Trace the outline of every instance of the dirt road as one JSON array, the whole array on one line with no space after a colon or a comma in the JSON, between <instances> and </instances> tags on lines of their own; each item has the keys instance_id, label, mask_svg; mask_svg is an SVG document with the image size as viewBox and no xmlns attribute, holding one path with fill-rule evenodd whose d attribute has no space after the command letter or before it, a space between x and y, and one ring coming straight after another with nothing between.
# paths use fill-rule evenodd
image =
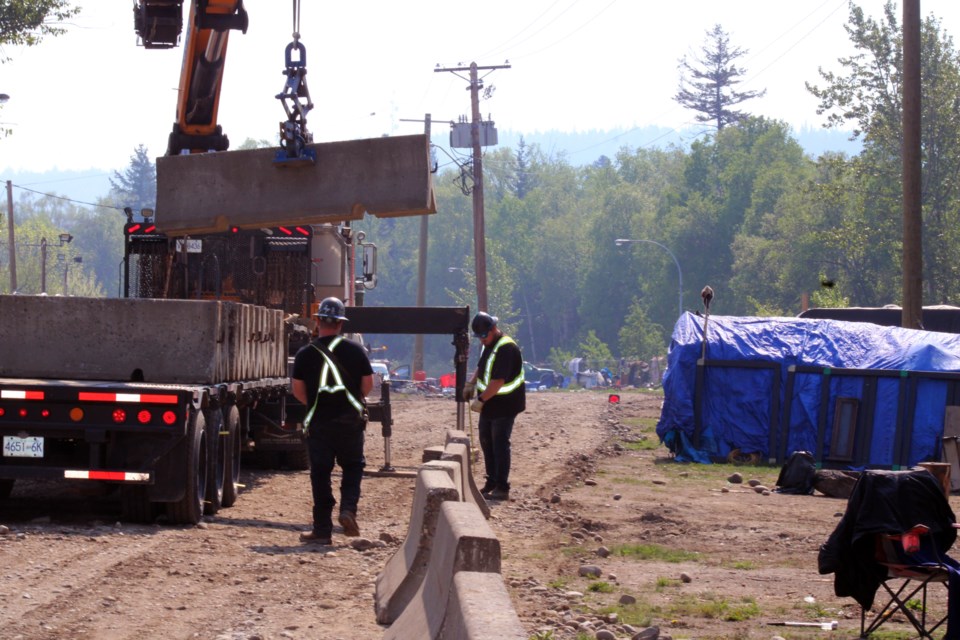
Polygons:
<instances>
[{"instance_id":1,"label":"dirt road","mask_svg":"<svg viewBox=\"0 0 960 640\"><path fill-rule=\"evenodd\" d=\"M661 398L638 392L624 393L621 404L609 404L606 394L591 392L530 393L529 410L518 419L515 433L512 501L492 505L491 525L503 544L503 577L531 638L594 638L601 625L622 639L651 624L674 638L728 638L815 637L818 632L770 627L765 623L786 620L838 619L842 631L859 625L859 611L850 600L833 597L832 577L816 575L816 550L834 528L845 502L821 496L764 495L725 481L734 468L675 464L652 433ZM246 640L283 638L350 639L379 638L384 630L374 621L373 588L375 577L406 536L413 486L412 478L365 477L358 520L370 548L359 551L335 530L333 547L303 546L297 533L307 528L311 502L307 472L245 470L243 474L244 489L237 504L195 527L119 524L119 502L99 484L61 495L55 485L17 484L10 500L0 506L0 581L0 636L4 638L138 639L145 637ZM414 470L424 447L443 444L445 430L455 425L454 402L448 398L397 397L391 462L400 470ZM367 444L368 470L383 465L383 442L376 424L370 427ZM741 468L744 476L772 486L778 468ZM580 577L582 565L598 565L601 577Z\"/></svg>"}]
</instances>

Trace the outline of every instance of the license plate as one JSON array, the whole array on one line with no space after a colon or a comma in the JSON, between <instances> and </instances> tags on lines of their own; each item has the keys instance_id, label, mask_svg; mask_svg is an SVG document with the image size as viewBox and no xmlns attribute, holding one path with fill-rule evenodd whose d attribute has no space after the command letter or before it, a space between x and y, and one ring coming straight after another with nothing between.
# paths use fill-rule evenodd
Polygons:
<instances>
[{"instance_id":1,"label":"license plate","mask_svg":"<svg viewBox=\"0 0 960 640\"><path fill-rule=\"evenodd\" d=\"M44 437L27 437L3 436L3 457L17 457L40 458L44 456Z\"/></svg>"}]
</instances>

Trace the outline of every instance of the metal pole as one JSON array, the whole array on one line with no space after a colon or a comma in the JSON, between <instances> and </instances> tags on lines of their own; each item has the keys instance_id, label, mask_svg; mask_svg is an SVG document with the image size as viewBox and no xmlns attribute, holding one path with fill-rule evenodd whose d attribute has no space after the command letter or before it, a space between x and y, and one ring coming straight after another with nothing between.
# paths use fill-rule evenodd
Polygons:
<instances>
[{"instance_id":1,"label":"metal pole","mask_svg":"<svg viewBox=\"0 0 960 640\"><path fill-rule=\"evenodd\" d=\"M64 261L63 284L62 290L64 296L68 295L68 288L67 290L68 282L68 277L69 261L65 259Z\"/></svg>"},{"instance_id":2,"label":"metal pole","mask_svg":"<svg viewBox=\"0 0 960 640\"><path fill-rule=\"evenodd\" d=\"M8 246L9 254L10 282L10 293L15 293L17 289L16 258L15 231L12 189L12 181L6 181L8 214L8 236L9 242Z\"/></svg>"},{"instance_id":3,"label":"metal pole","mask_svg":"<svg viewBox=\"0 0 960 640\"><path fill-rule=\"evenodd\" d=\"M46 270L47 248L47 243L46 238L42 238L40 243L41 255L41 293L46 294Z\"/></svg>"},{"instance_id":4,"label":"metal pole","mask_svg":"<svg viewBox=\"0 0 960 640\"><path fill-rule=\"evenodd\" d=\"M614 241L618 247L624 244L643 243L647 243L655 245L661 248L667 252L673 260L676 266L678 273L678 318L682 315L683 311L682 296L683 285L682 284L682 270L679 261L671 250L663 244L655 241L644 239L625 239L621 238Z\"/></svg>"}]
</instances>

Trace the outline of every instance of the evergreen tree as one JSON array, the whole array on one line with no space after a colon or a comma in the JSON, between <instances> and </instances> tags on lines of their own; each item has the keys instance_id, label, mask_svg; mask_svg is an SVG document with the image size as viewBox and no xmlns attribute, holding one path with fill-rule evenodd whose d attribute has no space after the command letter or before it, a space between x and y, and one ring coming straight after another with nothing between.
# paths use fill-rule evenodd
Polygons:
<instances>
[{"instance_id":1,"label":"evergreen tree","mask_svg":"<svg viewBox=\"0 0 960 640\"><path fill-rule=\"evenodd\" d=\"M746 70L735 65L735 61L749 52L738 47L731 47L728 35L718 23L711 31L707 32L707 40L701 51L701 55L693 57L692 61L685 56L680 61L682 75L678 92L674 99L683 106L697 112L696 121L703 123L712 123L719 132L727 125L738 122L750 114L731 108L748 100L765 95L766 90L738 92L734 87L739 84Z\"/></svg>"},{"instance_id":2,"label":"evergreen tree","mask_svg":"<svg viewBox=\"0 0 960 640\"><path fill-rule=\"evenodd\" d=\"M110 181L112 189L111 195L124 206L132 208L136 213L145 208L154 209L156 201L156 171L154 163L150 159L147 148L141 144L136 149L130 160L130 164L124 172L115 171Z\"/></svg>"}]
</instances>

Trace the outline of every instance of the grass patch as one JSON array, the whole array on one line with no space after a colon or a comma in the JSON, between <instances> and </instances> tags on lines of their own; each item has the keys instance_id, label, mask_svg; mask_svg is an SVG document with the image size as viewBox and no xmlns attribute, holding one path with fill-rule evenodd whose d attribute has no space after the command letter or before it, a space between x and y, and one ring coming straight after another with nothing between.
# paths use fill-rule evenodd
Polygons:
<instances>
[{"instance_id":1,"label":"grass patch","mask_svg":"<svg viewBox=\"0 0 960 640\"><path fill-rule=\"evenodd\" d=\"M739 561L733 561L725 564L724 566L728 567L735 570L742 570L747 571L756 569L758 567L754 562L741 560Z\"/></svg>"},{"instance_id":2,"label":"grass patch","mask_svg":"<svg viewBox=\"0 0 960 640\"><path fill-rule=\"evenodd\" d=\"M611 550L611 554L629 558L635 558L641 560L655 560L672 563L691 562L701 561L701 554L661 546L653 544L624 544L614 546Z\"/></svg>"},{"instance_id":3,"label":"grass patch","mask_svg":"<svg viewBox=\"0 0 960 640\"><path fill-rule=\"evenodd\" d=\"M662 576L658 576L655 583L655 592L662 593L667 587L678 587L682 582L678 579L669 578Z\"/></svg>"},{"instance_id":4,"label":"grass patch","mask_svg":"<svg viewBox=\"0 0 960 640\"><path fill-rule=\"evenodd\" d=\"M712 594L703 594L696 596L686 596L674 602L667 614L672 618L695 617L727 621L744 621L752 619L760 614L760 609L756 602L753 598L742 598L734 602Z\"/></svg>"},{"instance_id":5,"label":"grass patch","mask_svg":"<svg viewBox=\"0 0 960 640\"><path fill-rule=\"evenodd\" d=\"M587 586L587 590L591 592L602 593L612 593L614 590L614 586L609 583L605 581L596 581L591 583Z\"/></svg>"},{"instance_id":6,"label":"grass patch","mask_svg":"<svg viewBox=\"0 0 960 640\"><path fill-rule=\"evenodd\" d=\"M658 607L642 601L638 600L637 603L630 605L612 605L599 608L595 613L602 615L606 615L612 613L616 613L621 624L628 624L637 627L648 627L654 624L654 618L662 618L662 610Z\"/></svg>"},{"instance_id":7,"label":"grass patch","mask_svg":"<svg viewBox=\"0 0 960 640\"><path fill-rule=\"evenodd\" d=\"M568 584L568 580L562 578L558 578L549 582L547 586L557 589L565 589Z\"/></svg>"},{"instance_id":8,"label":"grass patch","mask_svg":"<svg viewBox=\"0 0 960 640\"><path fill-rule=\"evenodd\" d=\"M627 442L622 442L621 445L626 449L632 451L649 451L657 449L662 446L658 439L648 437L637 441Z\"/></svg>"}]
</instances>

